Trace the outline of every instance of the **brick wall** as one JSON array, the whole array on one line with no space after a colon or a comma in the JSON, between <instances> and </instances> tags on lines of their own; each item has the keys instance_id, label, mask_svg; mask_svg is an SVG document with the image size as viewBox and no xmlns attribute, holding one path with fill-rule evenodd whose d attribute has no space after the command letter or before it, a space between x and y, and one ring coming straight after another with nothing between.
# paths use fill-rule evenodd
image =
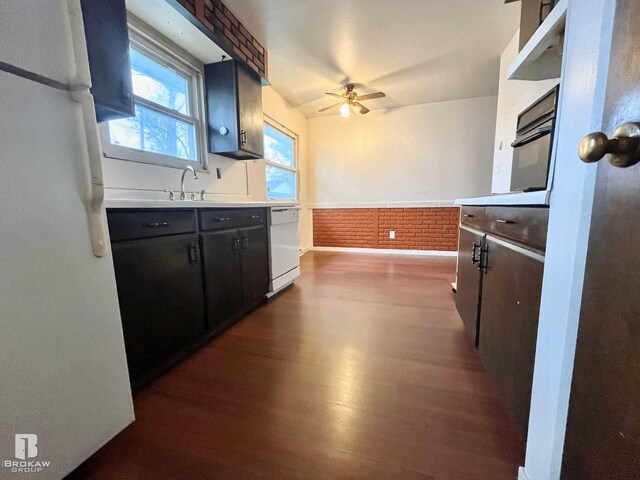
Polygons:
<instances>
[{"instance_id":1,"label":"brick wall","mask_svg":"<svg viewBox=\"0 0 640 480\"><path fill-rule=\"evenodd\" d=\"M378 208L313 209L313 246L391 249L457 251L459 211L458 207L435 207L433 208ZM389 230L395 230L397 237L393 240L389 238Z\"/></svg>"},{"instance_id":2,"label":"brick wall","mask_svg":"<svg viewBox=\"0 0 640 480\"><path fill-rule=\"evenodd\" d=\"M180 4L190 12L212 32L228 40L231 44L236 56L241 58L263 77L268 77L267 51L220 0L178 0Z\"/></svg>"}]
</instances>

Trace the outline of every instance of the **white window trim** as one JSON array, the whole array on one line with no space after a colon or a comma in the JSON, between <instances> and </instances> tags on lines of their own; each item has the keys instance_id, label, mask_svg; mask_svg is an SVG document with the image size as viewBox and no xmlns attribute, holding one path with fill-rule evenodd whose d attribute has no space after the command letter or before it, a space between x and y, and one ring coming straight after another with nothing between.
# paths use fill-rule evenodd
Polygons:
<instances>
[{"instance_id":1,"label":"white window trim","mask_svg":"<svg viewBox=\"0 0 640 480\"><path fill-rule=\"evenodd\" d=\"M266 192L267 202L280 203L287 201L297 202L299 198L299 191L300 187L299 176L299 164L298 160L299 154L299 135L269 116L265 112L264 116L265 120L265 124L267 124L272 128L290 137L294 140L293 157L294 155L293 162L294 166L293 168L285 166L279 163L270 161L265 158L265 170L267 165L290 171L295 174L296 187L295 198L293 199L268 199L268 191Z\"/></svg>"},{"instance_id":2,"label":"white window trim","mask_svg":"<svg viewBox=\"0 0 640 480\"><path fill-rule=\"evenodd\" d=\"M149 102L142 98L135 96L135 102L180 120L195 124L195 130L197 150L196 161L186 160L154 152L149 152L110 143L109 138L108 121L100 124L104 156L109 158L182 169L187 166L192 166L196 171L207 172L209 168L207 150L206 113L204 90L204 67L201 63L172 42L142 23L130 18L129 27L130 43L137 49L142 51L154 59L190 79L189 92L189 110L194 116L184 115Z\"/></svg>"}]
</instances>

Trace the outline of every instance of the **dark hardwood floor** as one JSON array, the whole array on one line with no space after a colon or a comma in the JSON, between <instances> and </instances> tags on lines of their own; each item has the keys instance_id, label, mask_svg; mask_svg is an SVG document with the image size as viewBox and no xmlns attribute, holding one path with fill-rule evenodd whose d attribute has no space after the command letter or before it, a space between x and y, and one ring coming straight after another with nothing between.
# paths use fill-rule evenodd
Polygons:
<instances>
[{"instance_id":1,"label":"dark hardwood floor","mask_svg":"<svg viewBox=\"0 0 640 480\"><path fill-rule=\"evenodd\" d=\"M71 478L111 479L332 480L370 479L391 480L475 480L515 479L523 458L522 445L455 311L450 285L455 273L455 259L309 252L302 259L302 275L289 290L247 317L134 397L136 421L72 474Z\"/></svg>"}]
</instances>

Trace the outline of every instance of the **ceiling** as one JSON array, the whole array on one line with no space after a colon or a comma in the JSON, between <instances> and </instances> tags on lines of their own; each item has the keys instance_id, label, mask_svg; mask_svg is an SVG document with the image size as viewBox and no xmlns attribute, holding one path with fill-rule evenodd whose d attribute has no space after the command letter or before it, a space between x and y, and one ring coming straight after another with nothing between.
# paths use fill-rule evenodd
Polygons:
<instances>
[{"instance_id":1,"label":"ceiling","mask_svg":"<svg viewBox=\"0 0 640 480\"><path fill-rule=\"evenodd\" d=\"M501 0L224 0L226 4L252 33L268 50L269 80L276 91L307 117L338 113L318 114L317 110L334 102L322 92L342 93L344 83L356 83L358 94L364 94L381 90L387 93L386 98L368 101L365 105L372 110L496 94L498 87L499 57L518 27L520 3L506 4Z\"/></svg>"}]
</instances>

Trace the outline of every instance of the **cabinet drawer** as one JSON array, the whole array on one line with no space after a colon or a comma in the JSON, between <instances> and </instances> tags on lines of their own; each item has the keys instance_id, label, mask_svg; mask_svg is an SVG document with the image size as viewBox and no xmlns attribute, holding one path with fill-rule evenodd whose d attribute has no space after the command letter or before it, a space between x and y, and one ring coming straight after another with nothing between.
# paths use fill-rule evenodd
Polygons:
<instances>
[{"instance_id":1,"label":"cabinet drawer","mask_svg":"<svg viewBox=\"0 0 640 480\"><path fill-rule=\"evenodd\" d=\"M205 231L233 229L248 226L257 226L266 224L266 214L265 209L257 208L253 209L220 209L202 210L200 214L201 230Z\"/></svg>"},{"instance_id":2,"label":"cabinet drawer","mask_svg":"<svg viewBox=\"0 0 640 480\"><path fill-rule=\"evenodd\" d=\"M194 232L196 231L195 210L171 210L153 209L155 210L133 211L108 210L108 222L111 239L114 242L118 241Z\"/></svg>"},{"instance_id":3,"label":"cabinet drawer","mask_svg":"<svg viewBox=\"0 0 640 480\"><path fill-rule=\"evenodd\" d=\"M266 209L262 208L256 208L254 209L243 209L240 214L240 220L239 227L252 226L257 226L266 225Z\"/></svg>"},{"instance_id":4,"label":"cabinet drawer","mask_svg":"<svg viewBox=\"0 0 640 480\"><path fill-rule=\"evenodd\" d=\"M461 209L461 218L460 220L461 224L465 224L479 228L483 228L485 217L485 207L481 206L462 206Z\"/></svg>"},{"instance_id":5,"label":"cabinet drawer","mask_svg":"<svg viewBox=\"0 0 640 480\"><path fill-rule=\"evenodd\" d=\"M546 245L548 216L549 208L529 207L486 207L485 216L485 220L486 230L499 235L516 241L537 250L544 251Z\"/></svg>"}]
</instances>

